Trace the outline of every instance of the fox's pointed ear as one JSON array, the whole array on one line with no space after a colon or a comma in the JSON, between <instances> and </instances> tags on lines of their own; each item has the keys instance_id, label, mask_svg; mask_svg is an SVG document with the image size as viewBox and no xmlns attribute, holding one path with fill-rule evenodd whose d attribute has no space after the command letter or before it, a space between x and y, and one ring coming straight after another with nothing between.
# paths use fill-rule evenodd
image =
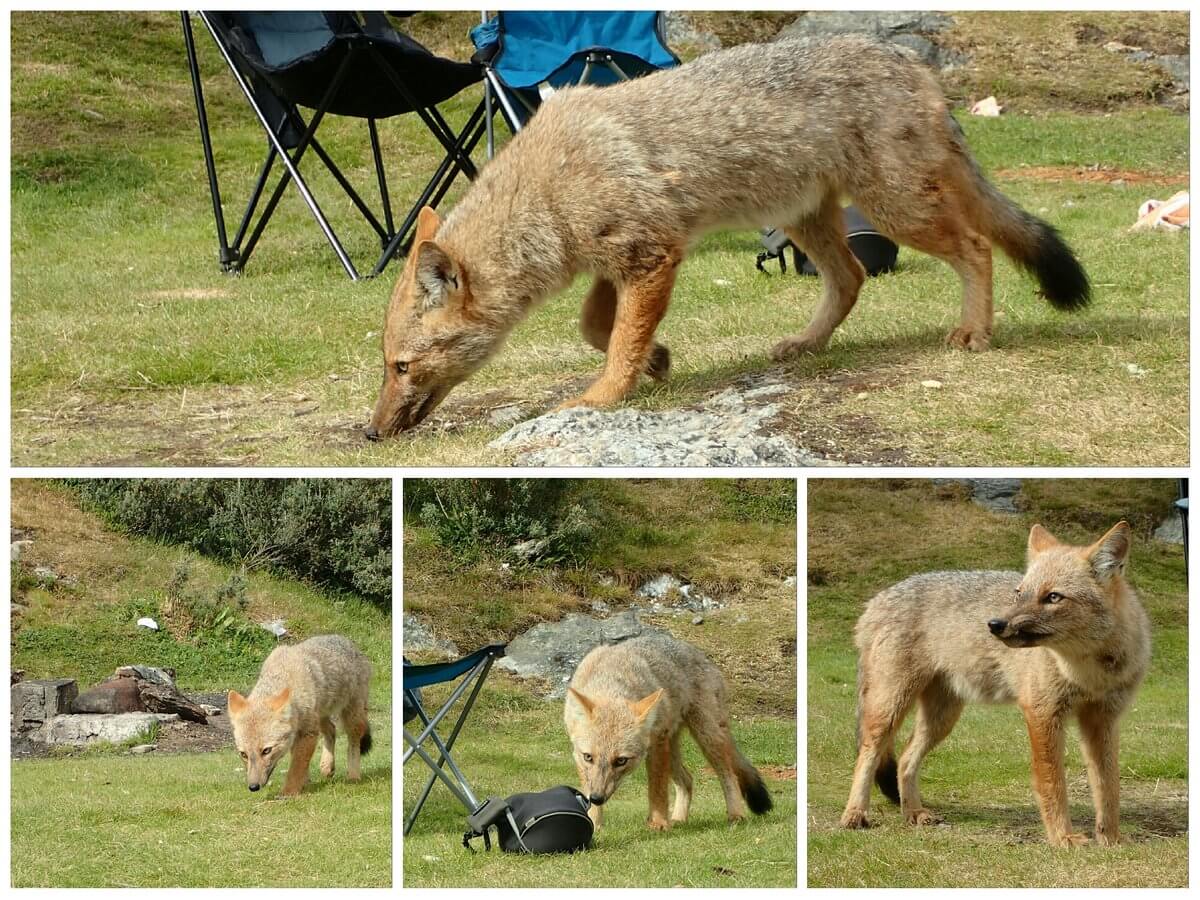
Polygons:
<instances>
[{"instance_id":1,"label":"fox's pointed ear","mask_svg":"<svg viewBox=\"0 0 1200 900\"><path fill-rule=\"evenodd\" d=\"M1097 577L1102 580L1106 580L1122 572L1131 546L1131 529L1127 522L1122 520L1115 525L1101 538L1087 550L1086 554Z\"/></svg>"},{"instance_id":2,"label":"fox's pointed ear","mask_svg":"<svg viewBox=\"0 0 1200 900\"><path fill-rule=\"evenodd\" d=\"M426 310L444 307L451 299L465 295L465 280L462 268L441 246L431 240L425 240L417 245L415 252L415 287L418 303Z\"/></svg>"},{"instance_id":3,"label":"fox's pointed ear","mask_svg":"<svg viewBox=\"0 0 1200 900\"><path fill-rule=\"evenodd\" d=\"M1027 548L1027 557L1031 560L1046 550L1058 545L1058 541L1049 531L1039 524L1035 524L1029 533Z\"/></svg>"},{"instance_id":4,"label":"fox's pointed ear","mask_svg":"<svg viewBox=\"0 0 1200 900\"><path fill-rule=\"evenodd\" d=\"M415 230L413 245L417 246L424 241L433 239L441 223L441 219L437 212L430 206L425 206L419 211Z\"/></svg>"},{"instance_id":5,"label":"fox's pointed ear","mask_svg":"<svg viewBox=\"0 0 1200 900\"><path fill-rule=\"evenodd\" d=\"M568 687L568 693L579 705L588 717L592 717L595 707L594 702L586 696L573 688Z\"/></svg>"},{"instance_id":6,"label":"fox's pointed ear","mask_svg":"<svg viewBox=\"0 0 1200 900\"><path fill-rule=\"evenodd\" d=\"M278 712L284 708L290 699L290 687L286 687L277 694L267 700L268 707L274 712Z\"/></svg>"},{"instance_id":7,"label":"fox's pointed ear","mask_svg":"<svg viewBox=\"0 0 1200 900\"><path fill-rule=\"evenodd\" d=\"M246 699L238 692L232 690L228 692L228 711L230 716L237 716L244 712L247 704Z\"/></svg>"},{"instance_id":8,"label":"fox's pointed ear","mask_svg":"<svg viewBox=\"0 0 1200 900\"><path fill-rule=\"evenodd\" d=\"M638 723L643 722L661 698L664 691L660 688L651 694L634 703L630 703L630 707Z\"/></svg>"}]
</instances>

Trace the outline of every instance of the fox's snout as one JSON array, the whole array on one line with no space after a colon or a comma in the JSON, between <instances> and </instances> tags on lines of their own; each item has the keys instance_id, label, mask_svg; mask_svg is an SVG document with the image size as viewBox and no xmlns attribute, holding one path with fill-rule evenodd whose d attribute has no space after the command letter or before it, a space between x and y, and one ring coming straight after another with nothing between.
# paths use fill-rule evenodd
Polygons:
<instances>
[{"instance_id":1,"label":"fox's snout","mask_svg":"<svg viewBox=\"0 0 1200 900\"><path fill-rule=\"evenodd\" d=\"M988 621L987 625L991 633L998 637L1002 635L1008 626L1008 623L1006 619L995 618Z\"/></svg>"},{"instance_id":2,"label":"fox's snout","mask_svg":"<svg viewBox=\"0 0 1200 900\"><path fill-rule=\"evenodd\" d=\"M595 806L601 806L607 801L607 797L601 794L596 793L592 793L587 797L590 803Z\"/></svg>"},{"instance_id":3,"label":"fox's snout","mask_svg":"<svg viewBox=\"0 0 1200 900\"><path fill-rule=\"evenodd\" d=\"M248 783L248 789L252 792L257 792L262 786L258 783Z\"/></svg>"}]
</instances>

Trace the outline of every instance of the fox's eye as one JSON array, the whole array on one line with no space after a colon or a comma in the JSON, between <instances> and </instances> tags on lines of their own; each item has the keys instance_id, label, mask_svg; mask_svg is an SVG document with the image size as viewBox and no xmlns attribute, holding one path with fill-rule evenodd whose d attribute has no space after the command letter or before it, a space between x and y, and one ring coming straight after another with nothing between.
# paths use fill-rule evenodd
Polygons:
<instances>
[{"instance_id":1,"label":"fox's eye","mask_svg":"<svg viewBox=\"0 0 1200 900\"><path fill-rule=\"evenodd\" d=\"M1057 604L1064 598L1060 593L1054 592L1049 593L1043 598L1043 602L1049 604Z\"/></svg>"},{"instance_id":2,"label":"fox's eye","mask_svg":"<svg viewBox=\"0 0 1200 900\"><path fill-rule=\"evenodd\" d=\"M271 747L264 747L261 752L264 757L269 755L273 748Z\"/></svg>"},{"instance_id":3,"label":"fox's eye","mask_svg":"<svg viewBox=\"0 0 1200 900\"><path fill-rule=\"evenodd\" d=\"M593 760L592 754L587 753L581 753L582 757L585 762L590 764Z\"/></svg>"},{"instance_id":4,"label":"fox's eye","mask_svg":"<svg viewBox=\"0 0 1200 900\"><path fill-rule=\"evenodd\" d=\"M239 754L242 759L245 760L247 759L247 753L243 751L239 751Z\"/></svg>"},{"instance_id":5,"label":"fox's eye","mask_svg":"<svg viewBox=\"0 0 1200 900\"><path fill-rule=\"evenodd\" d=\"M622 757L618 757L613 760L613 767L618 768L624 766L628 761L628 757Z\"/></svg>"},{"instance_id":6,"label":"fox's eye","mask_svg":"<svg viewBox=\"0 0 1200 900\"><path fill-rule=\"evenodd\" d=\"M405 375L408 371L409 365L409 361L396 361L393 365L395 372L399 375Z\"/></svg>"}]
</instances>

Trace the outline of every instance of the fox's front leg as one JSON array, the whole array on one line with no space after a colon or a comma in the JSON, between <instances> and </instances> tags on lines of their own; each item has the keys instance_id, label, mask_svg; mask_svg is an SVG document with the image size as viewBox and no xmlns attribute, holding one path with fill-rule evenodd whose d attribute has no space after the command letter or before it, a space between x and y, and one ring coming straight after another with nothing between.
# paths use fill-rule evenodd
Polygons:
<instances>
[{"instance_id":1,"label":"fox's front leg","mask_svg":"<svg viewBox=\"0 0 1200 900\"><path fill-rule=\"evenodd\" d=\"M668 830L672 825L668 817L668 787L671 770L671 748L669 738L663 734L652 739L646 759L649 797L649 816L647 822L649 828L658 831Z\"/></svg>"},{"instance_id":2,"label":"fox's front leg","mask_svg":"<svg viewBox=\"0 0 1200 900\"><path fill-rule=\"evenodd\" d=\"M655 332L668 306L682 255L681 249L659 254L652 267L631 278L619 288L615 314L608 342L605 368L601 376L579 397L562 405L559 409L582 405L598 407L614 406L634 391L641 375L648 370Z\"/></svg>"},{"instance_id":3,"label":"fox's front leg","mask_svg":"<svg viewBox=\"0 0 1200 900\"><path fill-rule=\"evenodd\" d=\"M1116 713L1094 705L1085 705L1078 710L1083 752L1087 766L1096 817L1094 836L1098 843L1109 846L1120 843L1119 816L1118 719Z\"/></svg>"},{"instance_id":4,"label":"fox's front leg","mask_svg":"<svg viewBox=\"0 0 1200 900\"><path fill-rule=\"evenodd\" d=\"M313 734L304 734L297 737L293 743L287 776L280 795L287 797L298 796L308 780L308 772L310 763L316 747L317 735Z\"/></svg>"},{"instance_id":5,"label":"fox's front leg","mask_svg":"<svg viewBox=\"0 0 1200 900\"><path fill-rule=\"evenodd\" d=\"M1049 843L1054 846L1063 847L1077 846L1089 842L1086 835L1073 832L1068 810L1065 774L1063 761L1064 743L1063 717L1058 710L1044 711L1031 704L1022 706L1031 742L1032 780Z\"/></svg>"}]
</instances>

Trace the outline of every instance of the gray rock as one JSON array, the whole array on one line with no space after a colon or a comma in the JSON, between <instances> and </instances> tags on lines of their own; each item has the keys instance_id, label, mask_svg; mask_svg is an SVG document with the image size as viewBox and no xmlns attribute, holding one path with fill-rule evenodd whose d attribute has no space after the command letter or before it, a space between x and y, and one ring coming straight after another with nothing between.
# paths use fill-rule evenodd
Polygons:
<instances>
[{"instance_id":1,"label":"gray rock","mask_svg":"<svg viewBox=\"0 0 1200 900\"><path fill-rule=\"evenodd\" d=\"M497 407L489 412L487 418L489 424L495 427L503 427L510 426L520 421L526 415L524 410L518 403Z\"/></svg>"},{"instance_id":2,"label":"gray rock","mask_svg":"<svg viewBox=\"0 0 1200 900\"><path fill-rule=\"evenodd\" d=\"M973 502L992 511L1007 514L1014 514L1018 511L1014 501L1021 488L1021 479L1005 479L1001 478L991 479L952 479L938 478L933 480L933 484L944 484L961 483L970 489Z\"/></svg>"},{"instance_id":3,"label":"gray rock","mask_svg":"<svg viewBox=\"0 0 1200 900\"><path fill-rule=\"evenodd\" d=\"M446 657L451 658L458 657L460 653L456 645L451 641L436 638L429 626L410 614L404 614L402 622L402 644L404 652L435 651Z\"/></svg>"},{"instance_id":4,"label":"gray rock","mask_svg":"<svg viewBox=\"0 0 1200 900\"><path fill-rule=\"evenodd\" d=\"M525 540L511 547L510 551L516 556L527 561L535 559L541 555L548 548L550 541L545 538Z\"/></svg>"},{"instance_id":5,"label":"gray rock","mask_svg":"<svg viewBox=\"0 0 1200 900\"><path fill-rule=\"evenodd\" d=\"M1154 539L1164 543L1177 544L1184 544L1184 538L1182 518L1177 510L1172 510L1154 532Z\"/></svg>"},{"instance_id":6,"label":"gray rock","mask_svg":"<svg viewBox=\"0 0 1200 900\"><path fill-rule=\"evenodd\" d=\"M637 597L654 601L649 607L649 611L657 613L670 612L702 612L720 608L722 604L710 597L696 590L693 585L685 583L673 575L662 574L641 585L636 592Z\"/></svg>"},{"instance_id":7,"label":"gray rock","mask_svg":"<svg viewBox=\"0 0 1200 900\"><path fill-rule=\"evenodd\" d=\"M285 637L288 633L284 621L278 619L260 623L260 627L270 632L278 638Z\"/></svg>"},{"instance_id":8,"label":"gray rock","mask_svg":"<svg viewBox=\"0 0 1200 900\"><path fill-rule=\"evenodd\" d=\"M77 714L114 714L146 711L139 692L137 680L133 678L117 677L86 690L79 694L72 703L70 711Z\"/></svg>"},{"instance_id":9,"label":"gray rock","mask_svg":"<svg viewBox=\"0 0 1200 900\"><path fill-rule=\"evenodd\" d=\"M523 678L537 678L549 681L552 687L546 699L558 699L564 696L567 683L578 664L591 649L603 643L616 643L655 629L641 623L635 612L628 610L608 619L599 619L580 614L569 614L558 622L538 624L508 643L505 657L495 665Z\"/></svg>"},{"instance_id":10,"label":"gray rock","mask_svg":"<svg viewBox=\"0 0 1200 900\"><path fill-rule=\"evenodd\" d=\"M602 613L610 612L609 604L603 601L597 600L591 602L590 607L593 612Z\"/></svg>"},{"instance_id":11,"label":"gray rock","mask_svg":"<svg viewBox=\"0 0 1200 900\"><path fill-rule=\"evenodd\" d=\"M10 562L14 563L18 562L23 552L33 544L32 540L25 539L13 541L10 546Z\"/></svg>"},{"instance_id":12,"label":"gray rock","mask_svg":"<svg viewBox=\"0 0 1200 900\"><path fill-rule=\"evenodd\" d=\"M540 466L821 466L834 464L796 446L789 438L762 434L780 411L778 406L732 387L708 398L694 408L655 412L624 408L605 410L574 408L546 414L515 426L488 444L493 449L515 452L517 465Z\"/></svg>"},{"instance_id":13,"label":"gray rock","mask_svg":"<svg viewBox=\"0 0 1200 900\"><path fill-rule=\"evenodd\" d=\"M699 625L703 624L705 620L703 616L697 616L693 617L692 622L693 625Z\"/></svg>"},{"instance_id":14,"label":"gray rock","mask_svg":"<svg viewBox=\"0 0 1200 900\"><path fill-rule=\"evenodd\" d=\"M666 40L669 46L687 45L705 51L720 49L723 44L716 35L698 28L685 11L667 11L664 17L664 28Z\"/></svg>"},{"instance_id":15,"label":"gray rock","mask_svg":"<svg viewBox=\"0 0 1200 900\"><path fill-rule=\"evenodd\" d=\"M900 34L926 34L939 32L953 25L954 19L946 14L928 11L816 11L803 14L780 32L777 39L800 36L817 36L854 33L870 34L880 37L888 37Z\"/></svg>"},{"instance_id":16,"label":"gray rock","mask_svg":"<svg viewBox=\"0 0 1200 900\"><path fill-rule=\"evenodd\" d=\"M912 50L922 62L936 69L945 69L960 65L967 61L967 57L962 54L939 46L926 38L916 34L905 34L892 35L891 41Z\"/></svg>"},{"instance_id":17,"label":"gray rock","mask_svg":"<svg viewBox=\"0 0 1200 900\"><path fill-rule=\"evenodd\" d=\"M221 715L223 711L221 707L209 704L200 703L200 706L206 716L209 717L217 716Z\"/></svg>"},{"instance_id":18,"label":"gray rock","mask_svg":"<svg viewBox=\"0 0 1200 900\"><path fill-rule=\"evenodd\" d=\"M1183 90L1190 90L1190 54L1183 55L1163 55L1156 58L1154 62L1170 76L1175 86Z\"/></svg>"},{"instance_id":19,"label":"gray rock","mask_svg":"<svg viewBox=\"0 0 1200 900\"><path fill-rule=\"evenodd\" d=\"M59 575L51 568L47 566L39 566L34 569L35 577L39 583L49 586L57 583L60 579Z\"/></svg>"},{"instance_id":20,"label":"gray rock","mask_svg":"<svg viewBox=\"0 0 1200 900\"><path fill-rule=\"evenodd\" d=\"M131 677L166 687L175 687L175 670L170 668L162 668L136 664L128 666L123 666L116 669L114 675L118 677Z\"/></svg>"},{"instance_id":21,"label":"gray rock","mask_svg":"<svg viewBox=\"0 0 1200 900\"><path fill-rule=\"evenodd\" d=\"M141 744L133 747L129 750L133 754L145 754L156 750L156 744Z\"/></svg>"},{"instance_id":22,"label":"gray rock","mask_svg":"<svg viewBox=\"0 0 1200 900\"><path fill-rule=\"evenodd\" d=\"M796 587L798 579L796 575L787 576L784 580L784 587Z\"/></svg>"},{"instance_id":23,"label":"gray rock","mask_svg":"<svg viewBox=\"0 0 1200 900\"><path fill-rule=\"evenodd\" d=\"M43 739L46 743L59 744L84 745L97 742L122 743L145 733L155 722L162 723L179 721L178 715L143 712L133 712L113 715L94 714L74 715L59 715L50 720L45 727Z\"/></svg>"},{"instance_id":24,"label":"gray rock","mask_svg":"<svg viewBox=\"0 0 1200 900\"><path fill-rule=\"evenodd\" d=\"M21 731L39 729L56 716L70 712L71 704L78 695L78 687L74 679L53 679L49 680L24 680L12 685L10 689L11 709L11 731Z\"/></svg>"}]
</instances>

